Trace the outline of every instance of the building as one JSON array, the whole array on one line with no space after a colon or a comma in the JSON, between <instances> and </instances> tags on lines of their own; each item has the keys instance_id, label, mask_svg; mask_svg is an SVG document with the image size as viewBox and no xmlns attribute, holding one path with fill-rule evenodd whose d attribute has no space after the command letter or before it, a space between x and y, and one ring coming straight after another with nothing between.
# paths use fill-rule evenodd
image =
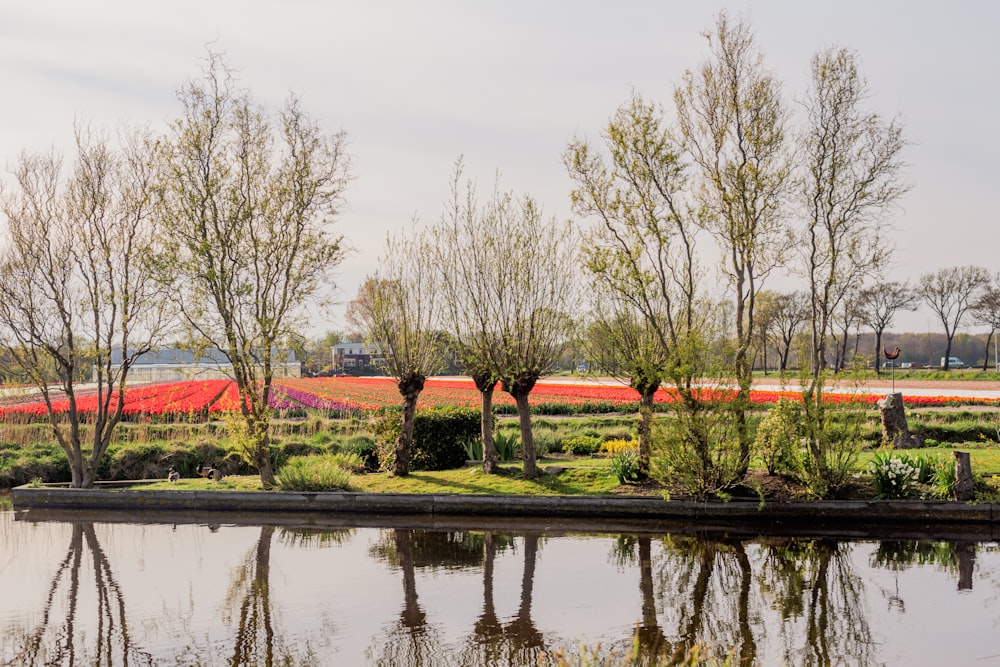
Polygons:
<instances>
[{"instance_id":1,"label":"building","mask_svg":"<svg viewBox=\"0 0 1000 667\"><path fill-rule=\"evenodd\" d=\"M383 358L378 348L357 342L335 344L332 349L332 365L334 373L346 373L357 372L367 368L380 368L383 362Z\"/></svg>"},{"instance_id":2,"label":"building","mask_svg":"<svg viewBox=\"0 0 1000 667\"><path fill-rule=\"evenodd\" d=\"M216 349L207 349L198 354L189 350L178 348L162 348L141 354L130 368L128 378L130 382L170 382L191 380L232 379L232 366L224 355ZM290 351L283 355L275 354L273 368L274 378L301 378L301 363L295 360L294 352ZM122 360L121 350L114 350L112 354L112 365L119 365Z\"/></svg>"}]
</instances>

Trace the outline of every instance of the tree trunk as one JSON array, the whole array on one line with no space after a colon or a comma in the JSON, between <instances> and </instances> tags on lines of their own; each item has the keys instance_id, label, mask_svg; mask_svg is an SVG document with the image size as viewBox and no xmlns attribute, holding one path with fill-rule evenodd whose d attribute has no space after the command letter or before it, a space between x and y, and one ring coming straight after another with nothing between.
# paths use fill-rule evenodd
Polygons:
<instances>
[{"instance_id":1,"label":"tree trunk","mask_svg":"<svg viewBox=\"0 0 1000 667\"><path fill-rule=\"evenodd\" d=\"M518 411L520 431L523 451L523 476L530 479L537 477L536 454L531 424L530 408L527 393L518 392L514 396Z\"/></svg>"},{"instance_id":2,"label":"tree trunk","mask_svg":"<svg viewBox=\"0 0 1000 667\"><path fill-rule=\"evenodd\" d=\"M657 387L653 388L642 393L639 406L639 418L637 427L638 435L639 459L638 463L640 479L644 480L648 478L649 473L652 444L652 425L654 398Z\"/></svg>"},{"instance_id":3,"label":"tree trunk","mask_svg":"<svg viewBox=\"0 0 1000 667\"><path fill-rule=\"evenodd\" d=\"M875 330L875 366L876 374L880 376L882 367L881 358L881 348L882 330Z\"/></svg>"},{"instance_id":4,"label":"tree trunk","mask_svg":"<svg viewBox=\"0 0 1000 667\"><path fill-rule=\"evenodd\" d=\"M970 455L968 452L954 451L955 463L955 472L954 495L955 500L963 502L967 502L973 500L974 496L974 486L971 465Z\"/></svg>"},{"instance_id":5,"label":"tree trunk","mask_svg":"<svg viewBox=\"0 0 1000 667\"><path fill-rule=\"evenodd\" d=\"M984 357L984 362L982 370L984 372L988 370L989 364L989 357L990 343L995 331L992 327L988 334L986 341Z\"/></svg>"},{"instance_id":6,"label":"tree trunk","mask_svg":"<svg viewBox=\"0 0 1000 667\"><path fill-rule=\"evenodd\" d=\"M883 443L888 444L897 449L902 449L918 447L922 444L920 439L909 432L902 393L888 394L877 402L881 414L882 434Z\"/></svg>"},{"instance_id":7,"label":"tree trunk","mask_svg":"<svg viewBox=\"0 0 1000 667\"><path fill-rule=\"evenodd\" d=\"M482 407L481 414L481 431L483 455L482 469L485 474L495 474L498 468L497 455L493 434L492 396L495 388L491 386L481 392Z\"/></svg>"},{"instance_id":8,"label":"tree trunk","mask_svg":"<svg viewBox=\"0 0 1000 667\"><path fill-rule=\"evenodd\" d=\"M402 425L395 449L394 456L393 475L398 476L407 476L409 472L409 465L413 442L415 414L419 391L410 391L402 395L404 399L402 418Z\"/></svg>"}]
</instances>

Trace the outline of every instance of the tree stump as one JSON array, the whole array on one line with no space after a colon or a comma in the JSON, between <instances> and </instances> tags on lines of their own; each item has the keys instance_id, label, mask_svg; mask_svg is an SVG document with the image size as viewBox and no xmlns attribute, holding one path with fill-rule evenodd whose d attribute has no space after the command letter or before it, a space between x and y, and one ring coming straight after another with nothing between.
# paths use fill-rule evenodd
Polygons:
<instances>
[{"instance_id":1,"label":"tree stump","mask_svg":"<svg viewBox=\"0 0 1000 667\"><path fill-rule=\"evenodd\" d=\"M955 451L955 471L954 496L955 500L965 502L974 499L973 481L970 454L967 452Z\"/></svg>"},{"instance_id":2,"label":"tree stump","mask_svg":"<svg viewBox=\"0 0 1000 667\"><path fill-rule=\"evenodd\" d=\"M902 393L888 394L877 402L881 414L882 434L883 442L891 445L897 449L915 448L922 446L922 439L910 433L906 419Z\"/></svg>"}]
</instances>

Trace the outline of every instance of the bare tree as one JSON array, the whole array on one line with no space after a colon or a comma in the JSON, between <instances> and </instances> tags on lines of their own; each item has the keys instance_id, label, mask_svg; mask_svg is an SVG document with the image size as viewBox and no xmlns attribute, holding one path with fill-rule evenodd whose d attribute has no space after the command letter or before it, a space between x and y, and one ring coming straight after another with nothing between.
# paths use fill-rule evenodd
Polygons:
<instances>
[{"instance_id":1,"label":"bare tree","mask_svg":"<svg viewBox=\"0 0 1000 667\"><path fill-rule=\"evenodd\" d=\"M857 309L863 323L874 331L876 337L875 341L874 360L876 373L880 373L882 340L883 333L890 326L897 312L902 311L911 311L916 309L918 297L907 282L890 281L877 284L859 291Z\"/></svg>"},{"instance_id":2,"label":"bare tree","mask_svg":"<svg viewBox=\"0 0 1000 667\"><path fill-rule=\"evenodd\" d=\"M790 173L785 130L786 116L777 79L766 70L747 22L731 23L725 11L718 15L714 32L706 35L713 55L697 72L688 71L674 93L681 133L687 152L701 176L699 197L705 213L705 225L714 235L723 253L723 269L734 294L735 355L734 370L739 390L732 404L744 470L749 463L752 433L746 417L752 378L752 350L758 326L755 321L756 300L764 279L779 262L789 236L781 212Z\"/></svg>"},{"instance_id":3,"label":"bare tree","mask_svg":"<svg viewBox=\"0 0 1000 667\"><path fill-rule=\"evenodd\" d=\"M3 193L0 204L7 219L7 244L0 258L0 348L13 359L42 394L52 432L68 459L73 487L91 488L115 429L122 418L129 368L139 356L150 350L166 326L166 301L152 270L159 235L151 221L152 170L147 159L151 143L141 134L123 132L121 149L113 149L106 138L93 136L86 128L76 128L77 158L67 179L62 178L62 159L54 155L23 155L14 173L16 185ZM83 405L79 383L96 382L96 401Z\"/></svg>"},{"instance_id":4,"label":"bare tree","mask_svg":"<svg viewBox=\"0 0 1000 667\"><path fill-rule=\"evenodd\" d=\"M466 373L471 377L481 396L481 436L483 451L483 471L489 475L497 472L497 455L493 433L493 394L501 375L491 349L498 343L493 319L499 290L496 282L499 278L495 242L498 226L512 214L513 194L499 191L499 183L495 184L491 199L482 205L477 198L475 184L469 180L462 188L463 165L460 158L454 168L449 206L433 231L437 252L435 262L440 275L447 321L458 345L458 355Z\"/></svg>"},{"instance_id":5,"label":"bare tree","mask_svg":"<svg viewBox=\"0 0 1000 667\"><path fill-rule=\"evenodd\" d=\"M851 286L856 286L883 265L887 255L879 230L887 214L908 188L900 179L904 164L901 157L905 142L898 121L885 122L878 114L863 108L868 86L858 70L856 53L841 49L829 49L813 56L811 88L804 102L807 123L799 140L801 168L798 179L799 197L806 222L800 245L804 250L804 272L808 281L811 306L810 376L803 390L810 447L810 467L825 484L835 486L846 479L846 468L832 474L827 459L829 452L822 396L826 371L827 345L833 327L831 320Z\"/></svg>"},{"instance_id":6,"label":"bare tree","mask_svg":"<svg viewBox=\"0 0 1000 667\"><path fill-rule=\"evenodd\" d=\"M640 395L639 442L641 474L648 473L650 451L653 396L667 378L697 401L689 368L678 355L696 324L696 287L695 232L693 207L685 190L687 181L681 160L681 148L665 127L662 111L636 94L614 114L603 134L607 157L585 140L571 141L563 160L576 186L571 196L575 212L596 221L585 237L584 267L593 278L593 311L598 342L611 363ZM698 451L710 452L708 445ZM711 466L711 456L703 462Z\"/></svg>"},{"instance_id":7,"label":"bare tree","mask_svg":"<svg viewBox=\"0 0 1000 667\"><path fill-rule=\"evenodd\" d=\"M439 291L435 283L436 278L434 260L427 235L415 231L408 237L389 237L386 252L380 260L377 272L366 280L359 290L358 297L348 305L347 318L383 356L386 372L395 379L403 401L401 430L394 450L393 475L408 476L410 457L413 446L414 423L417 400L428 376L433 374L443 363L437 328L439 317Z\"/></svg>"},{"instance_id":8,"label":"bare tree","mask_svg":"<svg viewBox=\"0 0 1000 667\"><path fill-rule=\"evenodd\" d=\"M327 135L301 110L298 99L292 96L274 119L245 91L239 89L219 55L210 53L203 80L187 82L177 94L185 110L164 142L161 210L172 257L164 271L172 281L175 297L195 342L216 348L229 360L240 397L240 423L246 428L246 457L259 471L264 488L275 485L270 454L270 408L268 404L274 372L274 357L299 326L346 251L342 238L331 233L350 174L343 133Z\"/></svg>"},{"instance_id":9,"label":"bare tree","mask_svg":"<svg viewBox=\"0 0 1000 667\"><path fill-rule=\"evenodd\" d=\"M989 283L984 286L982 291L969 310L975 323L989 327L984 353L983 372L988 369L989 363L990 343L1000 326L1000 273L995 273ZM998 370L1000 370L1000 360L994 350L994 362Z\"/></svg>"},{"instance_id":10,"label":"bare tree","mask_svg":"<svg viewBox=\"0 0 1000 667\"><path fill-rule=\"evenodd\" d=\"M761 326L766 338L772 342L779 354L779 371L787 371L791 351L794 341L802 326L809 318L809 298L807 292L799 291L787 293L765 291L759 293Z\"/></svg>"},{"instance_id":11,"label":"bare tree","mask_svg":"<svg viewBox=\"0 0 1000 667\"><path fill-rule=\"evenodd\" d=\"M577 246L571 223L559 224L553 219L545 221L541 210L534 200L526 196L518 201L510 216L498 220L493 236L497 274L496 291L492 298L492 330L488 340L497 341L491 348L492 367L498 369L502 389L513 397L517 406L523 454L523 475L529 479L537 476L536 456L528 398L539 378L551 372L570 337L579 298L577 287Z\"/></svg>"},{"instance_id":12,"label":"bare tree","mask_svg":"<svg viewBox=\"0 0 1000 667\"><path fill-rule=\"evenodd\" d=\"M946 346L944 355L943 370L948 371L953 339L964 317L975 302L980 293L989 285L990 277L986 269L978 266L965 266L944 268L921 276L918 291L925 302L939 318L943 326L946 338Z\"/></svg>"}]
</instances>

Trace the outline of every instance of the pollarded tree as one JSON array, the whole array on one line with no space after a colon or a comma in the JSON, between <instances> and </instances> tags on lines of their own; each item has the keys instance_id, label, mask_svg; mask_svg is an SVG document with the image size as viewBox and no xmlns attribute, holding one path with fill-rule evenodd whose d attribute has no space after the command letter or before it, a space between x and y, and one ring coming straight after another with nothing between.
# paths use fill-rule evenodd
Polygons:
<instances>
[{"instance_id":1,"label":"pollarded tree","mask_svg":"<svg viewBox=\"0 0 1000 667\"><path fill-rule=\"evenodd\" d=\"M965 266L944 268L921 276L918 291L921 297L939 318L945 331L946 345L944 356L943 370L948 371L953 339L963 319L982 291L989 285L990 277L986 269L978 266Z\"/></svg>"},{"instance_id":2,"label":"pollarded tree","mask_svg":"<svg viewBox=\"0 0 1000 667\"><path fill-rule=\"evenodd\" d=\"M880 373L881 364L882 337L885 330L890 326L897 312L902 311L911 311L916 309L918 297L907 282L890 281L876 284L872 287L861 290L858 296L857 310L864 324L872 329L876 335L875 346L875 365L876 373Z\"/></svg>"},{"instance_id":3,"label":"pollarded tree","mask_svg":"<svg viewBox=\"0 0 1000 667\"><path fill-rule=\"evenodd\" d=\"M415 231L410 237L390 237L387 241L386 253L379 261L379 269L361 285L356 298L348 305L347 316L350 323L362 332L367 342L377 348L384 360L384 368L395 380L403 401L401 429L394 451L393 475L408 476L413 443L416 404L428 376L434 374L444 363L438 327L440 294L434 262L435 257L427 235Z\"/></svg>"},{"instance_id":4,"label":"pollarded tree","mask_svg":"<svg viewBox=\"0 0 1000 667\"><path fill-rule=\"evenodd\" d=\"M15 171L16 186L4 192L0 204L7 220L6 246L0 259L0 345L42 395L52 433L68 458L73 488L90 488L123 412L129 368L140 355L150 350L164 330L168 320L165 296L152 268L160 237L151 218L153 171L148 160L151 144L143 135L122 133L122 146L116 150L106 140L77 127L77 157L68 178L63 177L61 159L54 155L23 155ZM94 408L81 407L80 382L97 384Z\"/></svg>"},{"instance_id":5,"label":"pollarded tree","mask_svg":"<svg viewBox=\"0 0 1000 667\"><path fill-rule=\"evenodd\" d=\"M436 251L435 265L441 279L444 312L451 332L457 342L459 360L481 394L481 433L484 473L491 474L497 472L497 455L493 433L493 394L501 375L492 350L498 342L493 320L496 304L498 270L497 231L513 213L513 194L501 192L496 183L491 198L483 204L477 199L475 183L468 181L462 186L463 165L460 158L454 168L449 206L433 231Z\"/></svg>"},{"instance_id":6,"label":"pollarded tree","mask_svg":"<svg viewBox=\"0 0 1000 667\"><path fill-rule=\"evenodd\" d=\"M653 397L664 381L671 380L688 400L701 404L696 391L692 391L694 366L681 358L680 351L690 348L685 342L696 326L696 265L692 206L685 191L687 180L681 160L681 149L667 129L661 110L637 95L619 108L604 131L606 156L584 139L570 142L563 160L576 186L572 193L574 212L596 222L586 234L583 255L584 267L593 279L593 313L597 344L604 348L608 368L616 369L640 395L639 442L641 474L648 473ZM709 442L691 442L705 470L715 467Z\"/></svg>"},{"instance_id":7,"label":"pollarded tree","mask_svg":"<svg viewBox=\"0 0 1000 667\"><path fill-rule=\"evenodd\" d=\"M686 151L700 175L698 193L704 212L704 224L716 238L723 255L723 269L734 295L734 372L739 391L732 405L744 470L749 463L752 432L746 417L752 380L752 348L757 335L756 300L765 277L777 266L788 243L788 233L781 214L790 174L785 127L787 114L783 105L779 81L765 69L747 22L731 23L724 11L718 16L714 33L707 34L712 56L698 71L688 71L674 93L681 134Z\"/></svg>"},{"instance_id":8,"label":"pollarded tree","mask_svg":"<svg viewBox=\"0 0 1000 667\"><path fill-rule=\"evenodd\" d=\"M204 80L188 82L177 94L185 110L163 142L160 210L166 237L173 255L164 272L195 343L216 347L231 364L240 399L240 422L245 430L245 455L260 473L263 486L270 489L275 482L271 463L269 398L274 371L273 356L299 328L311 304L329 284L330 273L346 252L341 237L331 232L350 175L344 133L326 134L301 110L297 97L291 96L276 118L254 102L249 92L238 89L219 55L210 54Z\"/></svg>"},{"instance_id":9,"label":"pollarded tree","mask_svg":"<svg viewBox=\"0 0 1000 667\"><path fill-rule=\"evenodd\" d=\"M497 272L491 302L486 340L496 342L490 348L490 367L497 369L502 389L513 397L517 406L523 454L523 475L529 479L537 476L536 456L528 398L538 380L552 371L570 338L578 305L577 246L571 224L544 219L540 208L532 198L525 196L507 210L507 215L498 218L490 240L493 245L494 267Z\"/></svg>"},{"instance_id":10,"label":"pollarded tree","mask_svg":"<svg viewBox=\"0 0 1000 667\"><path fill-rule=\"evenodd\" d=\"M986 340L984 356L983 371L988 369L989 363L990 343L1000 326L1000 273L996 273L982 291L971 307L970 311L975 323L989 327L989 332ZM994 362L1000 369L1000 362L994 349Z\"/></svg>"},{"instance_id":11,"label":"pollarded tree","mask_svg":"<svg viewBox=\"0 0 1000 667\"><path fill-rule=\"evenodd\" d=\"M832 470L828 460L831 451L826 432L826 422L822 398L826 373L828 342L833 331L833 318L850 288L860 285L865 277L876 272L886 260L885 246L879 232L888 213L908 188L901 180L904 140L900 123L884 121L877 113L864 108L868 87L858 68L856 54L845 49L829 49L814 56L811 69L811 88L803 103L807 121L799 139L800 167L797 183L798 195L805 221L800 247L804 248L803 269L810 288L810 351L809 376L803 388L810 453L810 468L826 486L836 486L847 479L849 465Z\"/></svg>"}]
</instances>

